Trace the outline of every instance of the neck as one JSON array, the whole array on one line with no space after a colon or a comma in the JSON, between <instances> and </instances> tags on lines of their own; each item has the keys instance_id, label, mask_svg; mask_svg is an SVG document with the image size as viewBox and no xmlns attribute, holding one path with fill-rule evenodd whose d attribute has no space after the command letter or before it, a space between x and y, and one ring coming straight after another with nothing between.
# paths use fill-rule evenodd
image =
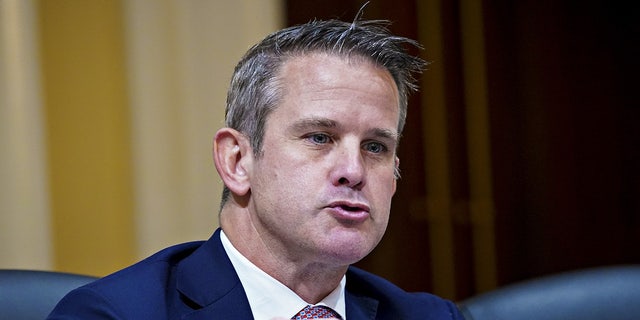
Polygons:
<instances>
[{"instance_id":1,"label":"neck","mask_svg":"<svg viewBox=\"0 0 640 320\"><path fill-rule=\"evenodd\" d=\"M260 269L292 290L305 301L312 304L318 303L335 289L339 284L347 269L348 265L333 265L319 262L295 254L296 249L289 245L265 240L251 221L248 211L228 203L220 214L220 220L221 226L229 240L240 253Z\"/></svg>"}]
</instances>

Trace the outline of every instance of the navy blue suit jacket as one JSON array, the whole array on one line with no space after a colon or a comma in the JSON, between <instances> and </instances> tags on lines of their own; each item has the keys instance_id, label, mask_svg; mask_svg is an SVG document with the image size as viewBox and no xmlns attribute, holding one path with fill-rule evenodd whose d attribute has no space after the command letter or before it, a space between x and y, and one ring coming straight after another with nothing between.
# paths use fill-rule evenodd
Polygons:
<instances>
[{"instance_id":1,"label":"navy blue suit jacket","mask_svg":"<svg viewBox=\"0 0 640 320\"><path fill-rule=\"evenodd\" d=\"M208 241L187 243L167 248L136 264L73 291L63 298L47 319L129 319L133 320L148 319L158 320L169 319L252 319L252 313L243 287L220 241L220 229ZM346 311L348 320L373 319L405 319L440 320L463 319L453 303L426 293L407 293L384 279L351 266L347 271L346 300Z\"/></svg>"}]
</instances>

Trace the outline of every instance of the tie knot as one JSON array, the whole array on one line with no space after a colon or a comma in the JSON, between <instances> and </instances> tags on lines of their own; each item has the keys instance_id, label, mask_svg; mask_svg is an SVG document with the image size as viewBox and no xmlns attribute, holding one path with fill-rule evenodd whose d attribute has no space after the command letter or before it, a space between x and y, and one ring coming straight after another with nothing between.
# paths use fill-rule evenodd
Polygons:
<instances>
[{"instance_id":1,"label":"tie knot","mask_svg":"<svg viewBox=\"0 0 640 320\"><path fill-rule=\"evenodd\" d=\"M332 318L341 319L340 315L330 308L325 306L316 306L308 305L294 316L290 319L294 320L311 319L321 319Z\"/></svg>"}]
</instances>

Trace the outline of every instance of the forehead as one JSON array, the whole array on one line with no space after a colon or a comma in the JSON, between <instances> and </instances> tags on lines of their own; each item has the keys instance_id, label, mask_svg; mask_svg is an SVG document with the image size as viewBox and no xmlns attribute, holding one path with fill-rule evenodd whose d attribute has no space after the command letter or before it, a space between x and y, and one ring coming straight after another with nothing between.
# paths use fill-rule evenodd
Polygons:
<instances>
[{"instance_id":1,"label":"forehead","mask_svg":"<svg viewBox=\"0 0 640 320\"><path fill-rule=\"evenodd\" d=\"M352 116L358 114L370 120L375 120L379 124L396 128L399 117L399 97L397 87L390 73L384 68L373 63L370 59L359 56L346 57L324 53L311 53L313 54L290 56L283 65L278 76L278 86L281 90L280 101L274 111L279 115L279 121L299 117L304 117L310 114L321 117L327 115L339 120L341 116ZM287 114L286 119L282 113Z\"/></svg>"},{"instance_id":2,"label":"forehead","mask_svg":"<svg viewBox=\"0 0 640 320\"><path fill-rule=\"evenodd\" d=\"M340 65L349 69L342 69L346 72L353 72L357 70L374 69L379 76L392 81L395 88L396 84L391 74L384 66L377 64L370 58L357 53L347 54L341 54L319 51L313 51L304 53L300 52L296 53L291 53L283 62L277 75L280 80L285 80L290 79L292 75L298 75L301 70L308 75L316 75L331 66Z\"/></svg>"},{"instance_id":3,"label":"forehead","mask_svg":"<svg viewBox=\"0 0 640 320\"><path fill-rule=\"evenodd\" d=\"M399 107L400 103L398 90L395 80L387 69L374 63L370 58L355 54L347 56L321 52L313 52L305 54L292 55L284 62L279 71L277 77L282 94L279 96L283 99L321 94L316 99L333 95L346 91L357 94L359 93L363 95L375 93L377 98L383 97L394 102L390 103Z\"/></svg>"}]
</instances>

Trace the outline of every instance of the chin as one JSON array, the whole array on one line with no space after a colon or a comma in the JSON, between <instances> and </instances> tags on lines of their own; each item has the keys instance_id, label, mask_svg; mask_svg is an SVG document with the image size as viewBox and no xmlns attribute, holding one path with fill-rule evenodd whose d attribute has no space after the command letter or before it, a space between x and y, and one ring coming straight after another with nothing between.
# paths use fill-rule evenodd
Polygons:
<instances>
[{"instance_id":1,"label":"chin","mask_svg":"<svg viewBox=\"0 0 640 320\"><path fill-rule=\"evenodd\" d=\"M364 242L349 242L335 241L331 244L331 248L329 250L329 254L334 261L338 264L345 265L349 265L357 262L361 260L369 254L373 249L377 243L373 244Z\"/></svg>"},{"instance_id":2,"label":"chin","mask_svg":"<svg viewBox=\"0 0 640 320\"><path fill-rule=\"evenodd\" d=\"M323 236L324 243L318 244L324 247L324 251L334 260L346 265L354 263L364 258L375 248L382 238L382 234L370 228L350 228L335 228Z\"/></svg>"}]
</instances>

